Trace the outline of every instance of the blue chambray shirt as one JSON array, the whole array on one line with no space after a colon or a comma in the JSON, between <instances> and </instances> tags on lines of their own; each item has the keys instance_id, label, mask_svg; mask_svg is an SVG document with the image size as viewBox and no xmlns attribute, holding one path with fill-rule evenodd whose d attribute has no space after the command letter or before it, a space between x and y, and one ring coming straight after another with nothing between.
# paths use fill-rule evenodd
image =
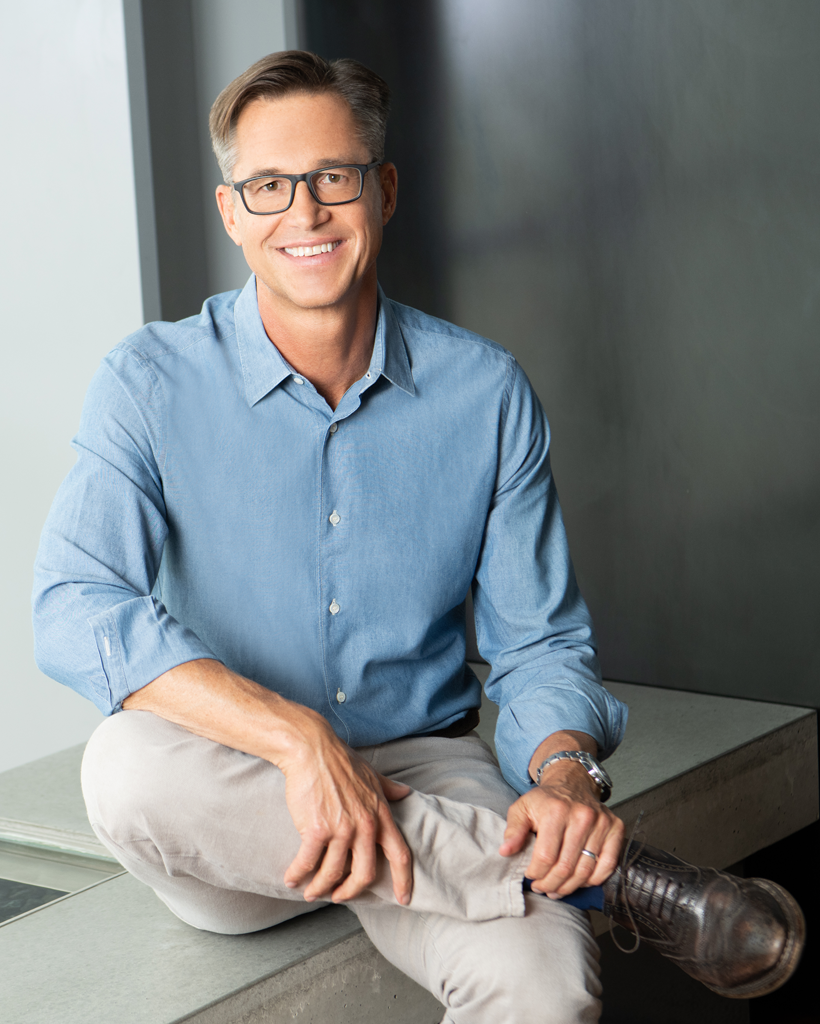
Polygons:
<instances>
[{"instance_id":1,"label":"blue chambray shirt","mask_svg":"<svg viewBox=\"0 0 820 1024\"><path fill-rule=\"evenodd\" d=\"M523 371L508 352L486 339L381 297L370 368L333 411L307 380L294 373L264 332L252 276L244 290L214 296L197 316L175 323L151 323L126 339L104 359L90 386L74 446L79 458L57 494L43 533L35 570L34 613L37 661L43 671L92 700L106 715L121 709L123 699L174 666L196 658L216 658L244 676L322 713L342 739L358 747L442 729L481 703L480 684L465 663L464 595L473 587L479 649L492 666L486 694L501 707L495 740L502 771L517 792L531 787L527 764L540 741L562 727L593 735L606 757L622 738L627 710L601 687L590 616L577 589L549 464L549 431L543 411Z\"/></svg>"}]
</instances>

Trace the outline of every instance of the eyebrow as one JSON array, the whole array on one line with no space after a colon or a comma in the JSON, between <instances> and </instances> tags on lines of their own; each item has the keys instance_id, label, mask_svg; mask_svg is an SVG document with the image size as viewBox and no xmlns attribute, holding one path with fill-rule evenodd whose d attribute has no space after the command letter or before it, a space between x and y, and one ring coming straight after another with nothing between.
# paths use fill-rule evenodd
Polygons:
<instances>
[{"instance_id":1,"label":"eyebrow","mask_svg":"<svg viewBox=\"0 0 820 1024\"><path fill-rule=\"evenodd\" d=\"M345 166L353 166L358 162L349 160L337 158L326 158L309 171L305 173L330 167ZM267 167L255 171L247 177L252 177L270 175L275 175L296 172L288 172L278 168L273 168Z\"/></svg>"}]
</instances>

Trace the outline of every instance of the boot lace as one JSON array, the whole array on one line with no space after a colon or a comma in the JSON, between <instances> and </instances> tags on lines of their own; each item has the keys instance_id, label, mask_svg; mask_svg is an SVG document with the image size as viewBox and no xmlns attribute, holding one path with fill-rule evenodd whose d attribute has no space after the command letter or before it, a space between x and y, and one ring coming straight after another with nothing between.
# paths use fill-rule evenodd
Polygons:
<instances>
[{"instance_id":1,"label":"boot lace","mask_svg":"<svg viewBox=\"0 0 820 1024\"><path fill-rule=\"evenodd\" d=\"M614 944L622 953L631 954L637 952L641 942L639 931L631 908L627 883L628 871L639 857L646 843L646 838L643 832L638 833L638 828L645 813L642 809L632 827L629 839L623 848L617 892L617 897L625 907L632 931L634 935L634 943L631 949L621 944L614 929L615 925L613 918L609 917L609 929L611 938ZM640 844L633 849L633 844L637 843L636 836L640 835Z\"/></svg>"}]
</instances>

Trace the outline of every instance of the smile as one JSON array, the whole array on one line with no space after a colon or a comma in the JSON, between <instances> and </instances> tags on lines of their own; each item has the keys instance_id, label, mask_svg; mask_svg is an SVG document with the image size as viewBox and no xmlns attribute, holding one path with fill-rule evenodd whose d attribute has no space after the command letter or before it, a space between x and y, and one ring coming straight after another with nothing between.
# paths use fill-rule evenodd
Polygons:
<instances>
[{"instance_id":1,"label":"smile","mask_svg":"<svg viewBox=\"0 0 820 1024\"><path fill-rule=\"evenodd\" d=\"M314 246L301 246L290 248L285 247L284 251L290 255L296 257L312 256L333 251L342 242L338 241L332 242Z\"/></svg>"}]
</instances>

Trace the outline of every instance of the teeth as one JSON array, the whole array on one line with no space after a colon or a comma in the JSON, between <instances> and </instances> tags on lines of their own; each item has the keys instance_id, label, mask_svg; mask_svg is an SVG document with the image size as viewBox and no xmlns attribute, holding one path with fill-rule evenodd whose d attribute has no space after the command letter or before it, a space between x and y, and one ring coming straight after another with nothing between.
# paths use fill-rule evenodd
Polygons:
<instances>
[{"instance_id":1,"label":"teeth","mask_svg":"<svg viewBox=\"0 0 820 1024\"><path fill-rule=\"evenodd\" d=\"M293 256L303 257L304 256L310 256L332 251L341 243L337 241L330 243L324 243L320 245L304 247L302 246L287 248L284 251Z\"/></svg>"}]
</instances>

